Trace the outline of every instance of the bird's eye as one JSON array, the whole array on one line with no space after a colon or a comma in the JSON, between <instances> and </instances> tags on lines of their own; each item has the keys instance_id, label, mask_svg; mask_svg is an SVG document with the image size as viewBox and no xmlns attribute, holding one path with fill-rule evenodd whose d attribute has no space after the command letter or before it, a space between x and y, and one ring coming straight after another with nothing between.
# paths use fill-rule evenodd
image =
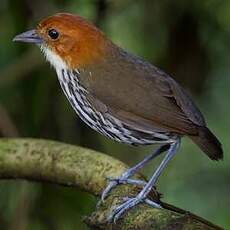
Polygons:
<instances>
[{"instance_id":1,"label":"bird's eye","mask_svg":"<svg viewBox=\"0 0 230 230\"><path fill-rule=\"evenodd\" d=\"M50 29L48 32L49 37L53 40L56 40L59 36L59 32L58 31L54 29Z\"/></svg>"}]
</instances>

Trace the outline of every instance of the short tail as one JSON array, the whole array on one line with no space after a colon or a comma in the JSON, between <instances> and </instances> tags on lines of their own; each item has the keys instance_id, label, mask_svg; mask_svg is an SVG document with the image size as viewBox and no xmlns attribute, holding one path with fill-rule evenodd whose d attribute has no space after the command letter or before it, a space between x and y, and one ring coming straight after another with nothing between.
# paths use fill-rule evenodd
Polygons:
<instances>
[{"instance_id":1,"label":"short tail","mask_svg":"<svg viewBox=\"0 0 230 230\"><path fill-rule=\"evenodd\" d=\"M189 136L193 141L195 143L199 146L202 151L206 154L213 160L218 160L223 159L223 151L221 143L219 141L211 131L206 127L198 127L198 132L200 133L196 136Z\"/></svg>"}]
</instances>

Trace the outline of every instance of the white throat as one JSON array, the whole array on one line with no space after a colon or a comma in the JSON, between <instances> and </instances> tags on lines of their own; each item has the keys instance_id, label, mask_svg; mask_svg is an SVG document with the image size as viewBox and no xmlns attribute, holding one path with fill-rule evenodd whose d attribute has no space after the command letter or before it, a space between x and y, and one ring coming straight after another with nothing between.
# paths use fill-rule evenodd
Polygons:
<instances>
[{"instance_id":1,"label":"white throat","mask_svg":"<svg viewBox=\"0 0 230 230\"><path fill-rule=\"evenodd\" d=\"M67 69L67 67L66 63L62 60L60 56L56 54L48 48L45 46L41 46L41 50L45 57L47 61L51 62L50 63L56 70L57 71L61 69Z\"/></svg>"}]
</instances>

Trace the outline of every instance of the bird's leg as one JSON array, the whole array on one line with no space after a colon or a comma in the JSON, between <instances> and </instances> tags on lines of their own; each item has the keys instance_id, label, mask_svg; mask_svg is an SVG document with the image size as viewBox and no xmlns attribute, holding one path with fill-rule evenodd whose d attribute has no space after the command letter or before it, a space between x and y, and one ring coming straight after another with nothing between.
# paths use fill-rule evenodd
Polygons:
<instances>
[{"instance_id":1,"label":"bird's leg","mask_svg":"<svg viewBox=\"0 0 230 230\"><path fill-rule=\"evenodd\" d=\"M142 186L146 184L146 182L141 180L129 179L132 176L139 170L145 166L148 162L159 155L164 151L165 151L165 148L167 148L168 144L164 144L159 147L152 153L147 156L140 162L136 165L124 172L120 177L114 178L107 178L109 179L109 183L102 193L101 200L102 202L106 198L111 189L115 187L119 184L129 184L142 185Z\"/></svg>"},{"instance_id":2,"label":"bird's leg","mask_svg":"<svg viewBox=\"0 0 230 230\"><path fill-rule=\"evenodd\" d=\"M161 163L156 170L153 175L141 191L136 197L132 198L125 198L125 202L114 209L112 213L109 218L110 222L112 219L115 223L119 218L123 214L129 209L135 206L140 203L145 203L151 206L157 208L161 208L160 204L157 203L147 198L147 196L155 184L160 175L167 164L177 151L180 145L180 139L177 139L176 141L171 144L169 149L168 149L167 153Z\"/></svg>"}]
</instances>

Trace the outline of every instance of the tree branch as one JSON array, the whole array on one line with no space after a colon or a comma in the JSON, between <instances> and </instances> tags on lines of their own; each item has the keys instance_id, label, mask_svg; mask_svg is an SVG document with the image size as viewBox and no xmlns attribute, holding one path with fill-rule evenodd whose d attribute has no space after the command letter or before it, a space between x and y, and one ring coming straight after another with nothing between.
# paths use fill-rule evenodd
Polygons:
<instances>
[{"instance_id":1,"label":"tree branch","mask_svg":"<svg viewBox=\"0 0 230 230\"><path fill-rule=\"evenodd\" d=\"M44 182L50 182L67 186L77 187L90 193L96 196L100 195L103 189L106 185L106 177L115 177L120 175L123 171L127 169L127 166L121 162L111 157L95 151L83 148L52 141L31 139L0 139L0 179L25 179ZM120 202L124 196L132 196L136 194L140 188L128 185L122 185L114 189L104 203L100 205L94 213L89 217L85 218L85 222L93 229L222 229L209 222L188 212L179 209L167 204L162 203L163 209L157 209L151 208L145 205L139 205L128 212L123 219L119 220L116 224L106 222L113 206ZM156 192L152 192L151 198L155 200L159 200L159 196ZM143 179L139 174L134 177Z\"/></svg>"}]
</instances>

